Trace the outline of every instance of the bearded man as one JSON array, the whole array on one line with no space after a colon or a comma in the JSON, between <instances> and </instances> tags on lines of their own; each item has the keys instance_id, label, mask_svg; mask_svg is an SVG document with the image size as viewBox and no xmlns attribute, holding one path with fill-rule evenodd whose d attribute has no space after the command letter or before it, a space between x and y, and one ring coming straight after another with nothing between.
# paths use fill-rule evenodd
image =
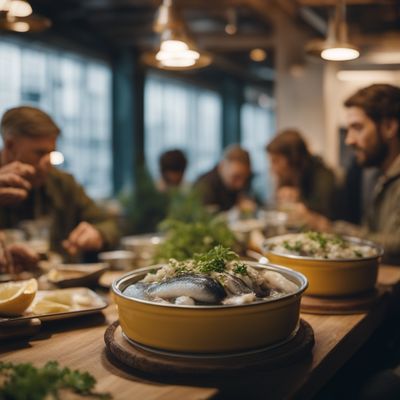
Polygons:
<instances>
[{"instance_id":1,"label":"bearded man","mask_svg":"<svg viewBox=\"0 0 400 400\"><path fill-rule=\"evenodd\" d=\"M384 247L385 253L384 259L386 263L400 264L400 88L389 84L374 84L358 91L345 101L347 126L346 144L353 148L358 164L364 168L375 167L379 168L379 176L373 189L371 205L365 213L362 226L356 226L340 221L332 222L321 216L305 209L303 217L310 227L321 230L353 235L371 240L380 244Z\"/></svg>"}]
</instances>

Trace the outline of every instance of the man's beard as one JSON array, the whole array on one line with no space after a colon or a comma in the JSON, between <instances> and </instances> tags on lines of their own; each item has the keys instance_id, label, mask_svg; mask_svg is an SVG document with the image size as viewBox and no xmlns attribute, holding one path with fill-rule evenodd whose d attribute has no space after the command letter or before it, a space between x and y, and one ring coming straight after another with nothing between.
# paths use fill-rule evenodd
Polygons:
<instances>
[{"instance_id":1,"label":"man's beard","mask_svg":"<svg viewBox=\"0 0 400 400\"><path fill-rule=\"evenodd\" d=\"M363 167L380 167L383 163L387 155L389 150L389 146L383 141L380 132L377 132L378 136L378 140L375 148L368 151L364 149L361 149L356 146L353 146L353 150L361 152L364 154L364 159L360 160L357 158L357 163Z\"/></svg>"}]
</instances>

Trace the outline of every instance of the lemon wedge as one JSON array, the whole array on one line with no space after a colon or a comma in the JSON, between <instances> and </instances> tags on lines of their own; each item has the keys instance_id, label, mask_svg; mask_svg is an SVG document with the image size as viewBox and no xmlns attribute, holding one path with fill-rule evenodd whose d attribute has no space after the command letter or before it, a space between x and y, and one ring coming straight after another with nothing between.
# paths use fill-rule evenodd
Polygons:
<instances>
[{"instance_id":1,"label":"lemon wedge","mask_svg":"<svg viewBox=\"0 0 400 400\"><path fill-rule=\"evenodd\" d=\"M22 314L31 304L36 294L38 287L36 279L31 279L23 281L15 282L9 282L0 284L0 315L9 316L14 316Z\"/></svg>"}]
</instances>

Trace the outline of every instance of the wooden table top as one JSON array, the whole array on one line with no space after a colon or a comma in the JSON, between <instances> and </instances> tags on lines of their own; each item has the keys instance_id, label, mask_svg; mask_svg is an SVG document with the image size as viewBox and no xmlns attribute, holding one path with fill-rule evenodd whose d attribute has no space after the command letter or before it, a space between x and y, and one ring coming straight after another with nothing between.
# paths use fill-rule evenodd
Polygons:
<instances>
[{"instance_id":1,"label":"wooden table top","mask_svg":"<svg viewBox=\"0 0 400 400\"><path fill-rule=\"evenodd\" d=\"M219 391L223 398L244 398L240 393L246 393L246 399L257 398L276 399L311 398L357 350L377 328L385 317L388 309L388 301L380 303L367 313L348 315L318 315L304 314L300 316L312 325L316 341L312 355L307 359L282 370L267 373L262 371L234 378L216 379L201 382L184 379L154 380L139 374L135 375L119 369L109 362L106 356L103 337L106 326L117 319L116 307L112 304L105 310L104 315L87 316L63 321L54 321L45 325L40 332L28 342L10 341L0 344L0 361L33 362L37 365L41 365L50 360L57 360L61 365L90 372L98 381L96 390L109 392L117 399L128 399L135 398L143 400L212 399ZM378 282L392 287L400 281L400 267L381 266L379 274Z\"/></svg>"}]
</instances>

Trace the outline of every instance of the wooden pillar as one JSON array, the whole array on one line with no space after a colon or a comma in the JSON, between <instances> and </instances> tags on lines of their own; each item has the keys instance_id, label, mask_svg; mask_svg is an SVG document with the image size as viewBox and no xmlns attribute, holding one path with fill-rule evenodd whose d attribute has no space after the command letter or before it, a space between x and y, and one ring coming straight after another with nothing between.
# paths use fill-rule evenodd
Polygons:
<instances>
[{"instance_id":1,"label":"wooden pillar","mask_svg":"<svg viewBox=\"0 0 400 400\"><path fill-rule=\"evenodd\" d=\"M139 168L144 162L144 72L138 61L138 56L130 49L124 49L119 51L114 58L113 73L113 162L114 193L119 193L122 189L132 187L135 180L135 175Z\"/></svg>"},{"instance_id":2,"label":"wooden pillar","mask_svg":"<svg viewBox=\"0 0 400 400\"><path fill-rule=\"evenodd\" d=\"M223 148L232 143L240 143L241 135L241 108L243 101L243 87L242 83L237 81L230 77L226 77L223 82L222 87L222 144Z\"/></svg>"}]
</instances>

